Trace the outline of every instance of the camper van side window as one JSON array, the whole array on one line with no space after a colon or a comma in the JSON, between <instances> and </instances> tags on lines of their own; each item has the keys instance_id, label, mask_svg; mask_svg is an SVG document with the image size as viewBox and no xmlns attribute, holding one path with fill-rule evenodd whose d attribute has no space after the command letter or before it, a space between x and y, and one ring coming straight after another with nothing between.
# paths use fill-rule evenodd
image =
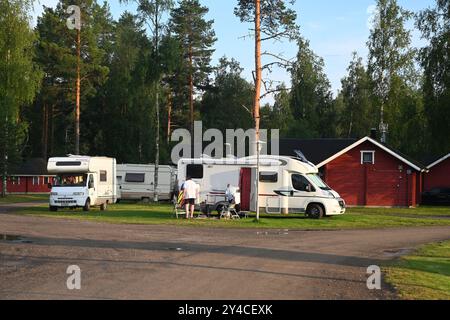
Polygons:
<instances>
[{"instance_id":1,"label":"camper van side window","mask_svg":"<svg viewBox=\"0 0 450 320\"><path fill-rule=\"evenodd\" d=\"M107 182L107 171L100 171L100 182Z\"/></svg>"},{"instance_id":2,"label":"camper van side window","mask_svg":"<svg viewBox=\"0 0 450 320\"><path fill-rule=\"evenodd\" d=\"M81 166L81 162L79 161L68 161L66 162L58 162L57 161L56 166Z\"/></svg>"},{"instance_id":3,"label":"camper van side window","mask_svg":"<svg viewBox=\"0 0 450 320\"><path fill-rule=\"evenodd\" d=\"M310 184L308 180L303 176L298 174L293 174L292 177L292 184L294 189L298 191L307 191L307 186L311 185Z\"/></svg>"},{"instance_id":4,"label":"camper van side window","mask_svg":"<svg viewBox=\"0 0 450 320\"><path fill-rule=\"evenodd\" d=\"M199 165L189 164L191 165L187 165L187 168L186 175L194 179L201 179L205 176L204 175L203 165Z\"/></svg>"},{"instance_id":5,"label":"camper van side window","mask_svg":"<svg viewBox=\"0 0 450 320\"><path fill-rule=\"evenodd\" d=\"M144 183L145 181L145 174L143 173L127 173L125 177L125 182L136 183Z\"/></svg>"},{"instance_id":6,"label":"camper van side window","mask_svg":"<svg viewBox=\"0 0 450 320\"><path fill-rule=\"evenodd\" d=\"M260 175L260 179L259 177L260 182L265 183L277 183L278 181L278 173L268 172L261 172Z\"/></svg>"}]
</instances>

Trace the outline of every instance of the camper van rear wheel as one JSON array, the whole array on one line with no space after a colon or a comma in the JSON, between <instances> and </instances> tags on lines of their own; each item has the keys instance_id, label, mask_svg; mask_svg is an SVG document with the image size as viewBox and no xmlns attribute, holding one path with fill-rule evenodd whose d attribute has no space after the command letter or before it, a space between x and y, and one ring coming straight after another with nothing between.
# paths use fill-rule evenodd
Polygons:
<instances>
[{"instance_id":1,"label":"camper van rear wheel","mask_svg":"<svg viewBox=\"0 0 450 320\"><path fill-rule=\"evenodd\" d=\"M83 208L83 211L87 212L90 211L90 201L91 200L87 199L85 204Z\"/></svg>"},{"instance_id":2,"label":"camper van rear wheel","mask_svg":"<svg viewBox=\"0 0 450 320\"><path fill-rule=\"evenodd\" d=\"M102 211L106 211L107 209L107 202L103 203L100 207L101 212Z\"/></svg>"},{"instance_id":3,"label":"camper van rear wheel","mask_svg":"<svg viewBox=\"0 0 450 320\"><path fill-rule=\"evenodd\" d=\"M307 212L306 212L308 217L312 219L321 219L324 215L324 211L321 205L317 204L310 204L308 207Z\"/></svg>"}]
</instances>

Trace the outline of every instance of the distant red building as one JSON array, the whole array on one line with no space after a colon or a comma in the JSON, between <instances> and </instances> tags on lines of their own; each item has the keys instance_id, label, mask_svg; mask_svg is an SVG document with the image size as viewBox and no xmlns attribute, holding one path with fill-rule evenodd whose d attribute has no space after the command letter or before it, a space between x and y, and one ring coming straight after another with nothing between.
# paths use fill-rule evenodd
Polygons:
<instances>
[{"instance_id":1,"label":"distant red building","mask_svg":"<svg viewBox=\"0 0 450 320\"><path fill-rule=\"evenodd\" d=\"M351 139L281 140L280 145L280 152L284 155L293 156L299 151L303 153L309 161L313 162L319 169L325 182L332 188L338 192L348 205L353 206L407 207L415 206L420 203L420 195L422 191L422 181L425 170L424 166L387 146L369 137L358 140Z\"/></svg>"},{"instance_id":2,"label":"distant red building","mask_svg":"<svg viewBox=\"0 0 450 320\"><path fill-rule=\"evenodd\" d=\"M16 194L39 193L49 193L48 183L53 183L54 176L48 174L46 161L42 159L31 159L26 162L14 170L7 178L7 187L6 189L8 194ZM2 192L3 184L0 182L0 192Z\"/></svg>"},{"instance_id":3,"label":"distant red building","mask_svg":"<svg viewBox=\"0 0 450 320\"><path fill-rule=\"evenodd\" d=\"M435 161L426 167L429 171L424 178L424 191L429 191L436 188L450 188L450 153L445 156Z\"/></svg>"}]
</instances>

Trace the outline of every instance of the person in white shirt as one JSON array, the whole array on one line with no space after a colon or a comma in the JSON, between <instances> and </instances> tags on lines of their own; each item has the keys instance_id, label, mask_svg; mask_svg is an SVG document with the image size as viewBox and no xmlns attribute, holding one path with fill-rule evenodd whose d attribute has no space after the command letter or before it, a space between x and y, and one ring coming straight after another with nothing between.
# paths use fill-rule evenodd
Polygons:
<instances>
[{"instance_id":1,"label":"person in white shirt","mask_svg":"<svg viewBox=\"0 0 450 320\"><path fill-rule=\"evenodd\" d=\"M231 205L235 199L234 191L229 183L227 186L227 188L225 192L226 199Z\"/></svg>"},{"instance_id":2,"label":"person in white shirt","mask_svg":"<svg viewBox=\"0 0 450 320\"><path fill-rule=\"evenodd\" d=\"M189 219L193 219L194 217L195 204L199 193L199 186L190 178L192 177L187 177L187 179L183 186L184 190L184 194L186 207L186 218Z\"/></svg>"}]
</instances>

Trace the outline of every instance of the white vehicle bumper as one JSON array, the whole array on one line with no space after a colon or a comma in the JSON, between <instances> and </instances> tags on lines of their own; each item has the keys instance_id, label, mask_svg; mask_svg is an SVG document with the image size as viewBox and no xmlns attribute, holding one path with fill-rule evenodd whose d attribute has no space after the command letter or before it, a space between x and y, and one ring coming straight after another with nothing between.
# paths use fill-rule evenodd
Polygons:
<instances>
[{"instance_id":1,"label":"white vehicle bumper","mask_svg":"<svg viewBox=\"0 0 450 320\"><path fill-rule=\"evenodd\" d=\"M335 198L337 199L331 199L325 202L326 215L330 216L337 215L341 215L345 214L346 210L346 205L344 200L340 198Z\"/></svg>"},{"instance_id":2,"label":"white vehicle bumper","mask_svg":"<svg viewBox=\"0 0 450 320\"><path fill-rule=\"evenodd\" d=\"M53 207L65 208L72 207L82 207L86 204L86 199L77 198L73 197L66 197L60 196L58 197L51 197L50 200L49 205Z\"/></svg>"}]
</instances>

